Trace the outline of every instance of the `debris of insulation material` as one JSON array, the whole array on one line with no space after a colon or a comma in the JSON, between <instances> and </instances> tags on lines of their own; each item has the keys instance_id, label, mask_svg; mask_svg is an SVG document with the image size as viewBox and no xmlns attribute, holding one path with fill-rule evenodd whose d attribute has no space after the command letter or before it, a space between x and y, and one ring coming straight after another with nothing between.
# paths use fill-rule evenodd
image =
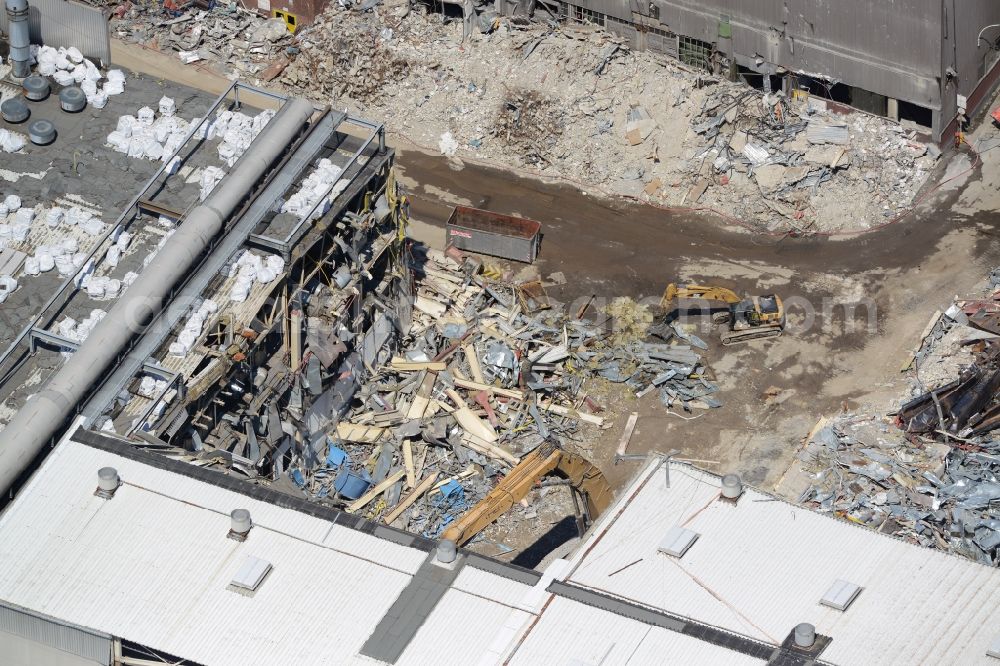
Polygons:
<instances>
[{"instance_id":1,"label":"debris of insulation material","mask_svg":"<svg viewBox=\"0 0 1000 666\"><path fill-rule=\"evenodd\" d=\"M813 483L798 499L812 507L928 547L954 552L994 566L1000 563L1000 335L994 323L1000 308L1000 269L990 274L989 293L982 298L958 301L932 321L912 362L919 387L890 420L844 414L829 422L824 419L812 432L800 458Z\"/></svg>"}]
</instances>

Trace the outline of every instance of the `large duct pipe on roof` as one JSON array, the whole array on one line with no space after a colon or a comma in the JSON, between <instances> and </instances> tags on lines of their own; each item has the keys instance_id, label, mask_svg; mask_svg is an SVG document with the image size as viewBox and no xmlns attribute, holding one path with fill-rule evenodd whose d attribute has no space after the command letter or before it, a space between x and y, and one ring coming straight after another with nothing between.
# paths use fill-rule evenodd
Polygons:
<instances>
[{"instance_id":1,"label":"large duct pipe on roof","mask_svg":"<svg viewBox=\"0 0 1000 666\"><path fill-rule=\"evenodd\" d=\"M12 75L17 78L26 78L30 73L30 57L29 12L29 6L27 0L4 0L8 19L9 43L9 56L13 69Z\"/></svg>"},{"instance_id":2,"label":"large duct pipe on roof","mask_svg":"<svg viewBox=\"0 0 1000 666\"><path fill-rule=\"evenodd\" d=\"M194 208L145 269L44 388L27 402L0 433L0 491L8 490L33 459L58 432L87 393L109 369L137 331L141 330L163 306L170 291L194 266L196 261L261 178L265 175L308 121L313 112L312 104L300 98L288 101L258 136L230 173L215 188L202 204Z\"/></svg>"}]
</instances>

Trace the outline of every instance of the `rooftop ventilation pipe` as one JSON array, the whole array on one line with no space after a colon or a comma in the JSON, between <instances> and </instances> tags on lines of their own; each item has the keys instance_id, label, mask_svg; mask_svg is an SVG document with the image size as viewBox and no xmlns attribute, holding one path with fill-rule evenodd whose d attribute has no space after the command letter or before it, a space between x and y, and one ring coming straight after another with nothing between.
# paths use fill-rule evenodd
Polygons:
<instances>
[{"instance_id":1,"label":"rooftop ventilation pipe","mask_svg":"<svg viewBox=\"0 0 1000 666\"><path fill-rule=\"evenodd\" d=\"M30 48L29 25L29 6L27 0L4 0L8 19L9 41L10 51L9 55L13 69L12 75L17 78L26 78L30 73Z\"/></svg>"},{"instance_id":2,"label":"rooftop ventilation pipe","mask_svg":"<svg viewBox=\"0 0 1000 666\"><path fill-rule=\"evenodd\" d=\"M797 647L808 648L814 646L816 635L815 630L815 626L809 623L799 623L794 630L794 642Z\"/></svg>"},{"instance_id":3,"label":"rooftop ventilation pipe","mask_svg":"<svg viewBox=\"0 0 1000 666\"><path fill-rule=\"evenodd\" d=\"M721 486L721 494L724 499L735 501L742 495L743 487L740 476L736 474L727 474L722 477Z\"/></svg>"},{"instance_id":4,"label":"rooftop ventilation pipe","mask_svg":"<svg viewBox=\"0 0 1000 666\"><path fill-rule=\"evenodd\" d=\"M229 538L240 542L245 541L252 526L252 522L250 512L245 509L236 509L231 512L231 528L227 536Z\"/></svg>"},{"instance_id":5,"label":"rooftop ventilation pipe","mask_svg":"<svg viewBox=\"0 0 1000 666\"><path fill-rule=\"evenodd\" d=\"M454 541L446 539L442 539L438 543L436 550L436 559L443 564L449 564L455 561L457 554L457 547Z\"/></svg>"},{"instance_id":6,"label":"rooftop ventilation pipe","mask_svg":"<svg viewBox=\"0 0 1000 666\"><path fill-rule=\"evenodd\" d=\"M193 208L152 261L75 352L50 379L43 389L30 398L0 433L0 492L7 491L40 451L57 435L87 393L109 370L137 332L143 329L164 306L168 295L181 278L193 270L198 259L222 230L225 223L242 205L257 183L288 148L310 119L314 110L311 103L303 99L290 99L257 137L229 174L217 185L202 204Z\"/></svg>"},{"instance_id":7,"label":"rooftop ventilation pipe","mask_svg":"<svg viewBox=\"0 0 1000 666\"><path fill-rule=\"evenodd\" d=\"M104 467L98 470L98 487L94 494L99 497L106 499L111 499L120 485L121 481L116 469L111 467Z\"/></svg>"}]
</instances>

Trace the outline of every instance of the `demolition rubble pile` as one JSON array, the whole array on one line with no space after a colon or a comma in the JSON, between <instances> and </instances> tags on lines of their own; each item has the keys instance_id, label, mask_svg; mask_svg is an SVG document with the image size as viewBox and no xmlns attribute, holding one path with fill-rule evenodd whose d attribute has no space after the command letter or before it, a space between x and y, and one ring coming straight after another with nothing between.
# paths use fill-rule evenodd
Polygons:
<instances>
[{"instance_id":1,"label":"demolition rubble pile","mask_svg":"<svg viewBox=\"0 0 1000 666\"><path fill-rule=\"evenodd\" d=\"M758 229L804 232L871 228L907 210L939 155L935 147L923 144L915 132L890 121L861 114L834 115L818 97L794 102L709 75L707 71L652 52L631 52L622 39L596 26L500 18L490 11L480 14L471 33L463 42L463 23L404 0L353 2L332 3L314 22L290 34L279 19L264 20L250 13L217 6L211 10L189 9L178 15L121 4L112 25L119 37L178 53L183 61L209 60L229 75L272 85L385 121L389 129L428 151L574 181L584 188L648 200L664 206L711 207L741 219Z\"/></svg>"},{"instance_id":2,"label":"demolition rubble pile","mask_svg":"<svg viewBox=\"0 0 1000 666\"><path fill-rule=\"evenodd\" d=\"M335 499L349 510L436 538L450 522L481 500L523 457L547 441L573 450L591 427L608 428L599 403L586 393L588 379L601 377L636 392L658 391L663 404L687 409L719 406L710 396L718 388L704 379L700 356L671 329L659 332L673 343L613 338L611 329L549 309L537 282L516 283L490 280L479 274L477 263L452 250L448 255L428 249L425 256L415 260L418 282L412 325L396 355L362 386L353 407L327 436L318 465L293 464L288 474L311 497Z\"/></svg>"},{"instance_id":3,"label":"demolition rubble pile","mask_svg":"<svg viewBox=\"0 0 1000 666\"><path fill-rule=\"evenodd\" d=\"M618 37L588 25L550 25L503 19L488 23L489 34L475 32L464 45L460 23L442 24L439 16L419 11L402 2L386 2L369 11L332 7L296 36L298 55L278 58L283 73L277 81L293 91L328 99L385 119L389 127L426 149L564 178L610 193L648 199L661 205L712 207L750 222L755 228L805 232L870 228L906 210L936 162L937 148L923 144L914 131L887 120L858 113L834 115L822 100L792 101L720 79L652 53L631 53Z\"/></svg>"},{"instance_id":4,"label":"demolition rubble pile","mask_svg":"<svg viewBox=\"0 0 1000 666\"><path fill-rule=\"evenodd\" d=\"M292 35L281 18L266 19L235 4L214 6L209 11L194 6L180 12L165 10L161 4L151 7L129 2L120 4L103 0L90 0L91 4L113 7L110 24L112 34L122 40L176 54L179 60L187 64L209 61L225 68L225 73L235 77L256 77L279 54L291 49Z\"/></svg>"},{"instance_id":5,"label":"demolition rubble pile","mask_svg":"<svg viewBox=\"0 0 1000 666\"><path fill-rule=\"evenodd\" d=\"M883 119L858 113L839 117L826 112L823 100L812 99L801 103L792 103L781 94L764 94L720 81L704 100L700 114L693 119L692 129L702 143L689 163L689 173L698 175L697 181L685 195L682 204L708 204L734 213L737 217L776 229L782 226L770 224L778 215L786 226L803 231L845 228L865 228L898 216L910 206L940 154L936 147L917 140L915 132ZM838 217L850 221L845 225L830 225ZM760 197L747 199L747 191L759 193Z\"/></svg>"},{"instance_id":6,"label":"demolition rubble pile","mask_svg":"<svg viewBox=\"0 0 1000 666\"><path fill-rule=\"evenodd\" d=\"M904 432L870 418L845 416L815 431L801 457L814 482L799 499L815 507L926 546L952 551L996 566L1000 558L1000 435L1000 269L990 275L992 293L985 298L957 302L933 324L915 356L919 393L900 407L894 424Z\"/></svg>"}]
</instances>

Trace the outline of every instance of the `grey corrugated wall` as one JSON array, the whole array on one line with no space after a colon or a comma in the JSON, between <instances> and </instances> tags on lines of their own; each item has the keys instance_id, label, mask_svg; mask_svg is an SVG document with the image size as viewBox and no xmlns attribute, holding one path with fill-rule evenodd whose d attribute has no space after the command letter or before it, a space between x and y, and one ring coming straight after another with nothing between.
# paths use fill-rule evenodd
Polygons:
<instances>
[{"instance_id":1,"label":"grey corrugated wall","mask_svg":"<svg viewBox=\"0 0 1000 666\"><path fill-rule=\"evenodd\" d=\"M112 639L109 635L84 628L62 623L22 609L0 602L0 632L20 637L30 642L49 647L68 653L97 664L109 664L111 659Z\"/></svg>"},{"instance_id":2,"label":"grey corrugated wall","mask_svg":"<svg viewBox=\"0 0 1000 666\"><path fill-rule=\"evenodd\" d=\"M68 0L28 0L30 9L29 25L32 44L43 44L55 47L66 47L75 46L88 58L99 61L106 66L111 64L110 38L108 24L108 19L103 10ZM0 11L0 30L7 34L7 20L5 12Z\"/></svg>"}]
</instances>

